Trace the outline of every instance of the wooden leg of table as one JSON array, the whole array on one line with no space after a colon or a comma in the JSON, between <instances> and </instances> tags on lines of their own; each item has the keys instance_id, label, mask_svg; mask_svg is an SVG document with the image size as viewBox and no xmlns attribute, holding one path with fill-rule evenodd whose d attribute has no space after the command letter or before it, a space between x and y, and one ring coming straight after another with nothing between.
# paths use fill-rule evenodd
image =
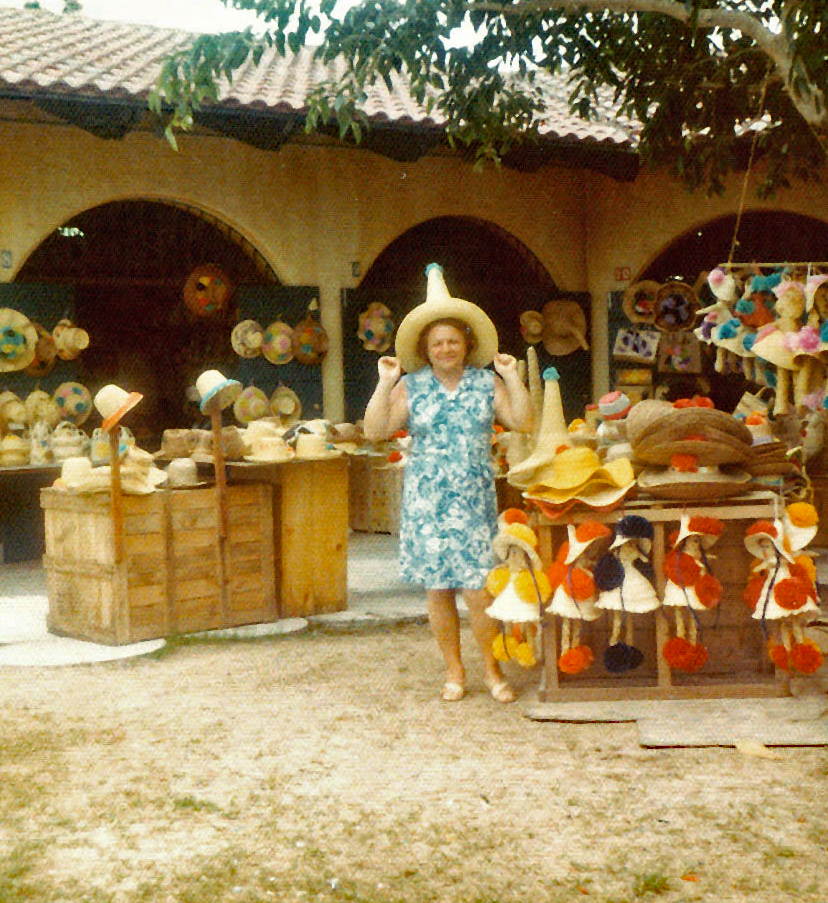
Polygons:
<instances>
[{"instance_id":1,"label":"wooden leg of table","mask_svg":"<svg viewBox=\"0 0 828 903\"><path fill-rule=\"evenodd\" d=\"M669 636L668 625L663 609L658 609L655 614L656 641L657 687L668 687L672 685L670 668L662 653L663 648ZM659 597L663 599L666 581L664 573L665 541L665 525L662 521L654 524L654 536L652 562L656 577L656 586Z\"/></svg>"},{"instance_id":2,"label":"wooden leg of table","mask_svg":"<svg viewBox=\"0 0 828 903\"><path fill-rule=\"evenodd\" d=\"M547 694L557 692L559 688L558 670L557 663L558 659L557 648L557 630L555 618L552 614L546 614L541 623L541 640L543 660L539 697L541 701L545 701Z\"/></svg>"},{"instance_id":3,"label":"wooden leg of table","mask_svg":"<svg viewBox=\"0 0 828 903\"><path fill-rule=\"evenodd\" d=\"M123 560L123 504L121 484L119 449L120 427L116 425L109 433L111 488L111 507L113 530L114 562L117 566Z\"/></svg>"},{"instance_id":4,"label":"wooden leg of table","mask_svg":"<svg viewBox=\"0 0 828 903\"><path fill-rule=\"evenodd\" d=\"M222 419L221 410L215 405L210 412L212 432L214 464L216 483L217 525L217 563L219 583L221 612L221 623L223 627L228 625L228 593L227 576L228 570L226 557L227 553L227 536L228 528L227 505L227 494L225 460L222 437Z\"/></svg>"}]
</instances>

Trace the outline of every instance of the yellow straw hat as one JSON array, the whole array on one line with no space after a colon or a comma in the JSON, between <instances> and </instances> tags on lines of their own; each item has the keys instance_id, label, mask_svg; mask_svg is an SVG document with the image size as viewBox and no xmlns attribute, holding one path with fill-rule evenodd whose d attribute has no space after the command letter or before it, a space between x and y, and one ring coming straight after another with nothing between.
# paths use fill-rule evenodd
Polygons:
<instances>
[{"instance_id":1,"label":"yellow straw hat","mask_svg":"<svg viewBox=\"0 0 828 903\"><path fill-rule=\"evenodd\" d=\"M395 347L403 369L409 372L428 366L428 361L417 352L417 342L423 329L436 320L447 318L456 318L466 323L474 333L477 341L477 347L469 356L469 362L472 366L483 367L491 363L498 348L498 339L495 326L486 313L478 306L468 301L451 297L444 282L442 266L431 262L426 268L427 284L426 300L407 314L398 328Z\"/></svg>"}]
</instances>

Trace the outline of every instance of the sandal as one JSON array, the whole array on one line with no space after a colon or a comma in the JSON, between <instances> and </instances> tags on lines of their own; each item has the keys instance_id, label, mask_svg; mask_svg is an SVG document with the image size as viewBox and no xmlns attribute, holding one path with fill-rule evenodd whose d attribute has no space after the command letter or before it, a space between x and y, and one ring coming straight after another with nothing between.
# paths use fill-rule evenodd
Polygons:
<instances>
[{"instance_id":1,"label":"sandal","mask_svg":"<svg viewBox=\"0 0 828 903\"><path fill-rule=\"evenodd\" d=\"M505 704L511 703L516 700L516 695L512 687L505 681L499 681L489 687L489 693L495 701Z\"/></svg>"},{"instance_id":2,"label":"sandal","mask_svg":"<svg viewBox=\"0 0 828 903\"><path fill-rule=\"evenodd\" d=\"M460 701L465 695L465 687L457 682L447 681L444 685L440 694L443 701L450 702Z\"/></svg>"}]
</instances>

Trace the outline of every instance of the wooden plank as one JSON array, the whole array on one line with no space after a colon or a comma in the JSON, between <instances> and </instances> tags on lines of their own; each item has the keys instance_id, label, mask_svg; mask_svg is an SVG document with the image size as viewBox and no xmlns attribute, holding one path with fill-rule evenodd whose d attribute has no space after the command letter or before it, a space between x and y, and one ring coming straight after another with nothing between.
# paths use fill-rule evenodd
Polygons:
<instances>
[{"instance_id":1,"label":"wooden plank","mask_svg":"<svg viewBox=\"0 0 828 903\"><path fill-rule=\"evenodd\" d=\"M152 585L139 586L130 588L128 592L129 595L128 599L130 615L130 620L133 617L136 609L148 605L164 605L166 601L165 585L161 583L157 583Z\"/></svg>"},{"instance_id":2,"label":"wooden plank","mask_svg":"<svg viewBox=\"0 0 828 903\"><path fill-rule=\"evenodd\" d=\"M161 532L163 528L163 512L159 511L146 514L126 514L124 517L124 532L130 534L141 534Z\"/></svg>"},{"instance_id":3,"label":"wooden plank","mask_svg":"<svg viewBox=\"0 0 828 903\"><path fill-rule=\"evenodd\" d=\"M218 598L220 594L220 587L215 574L211 578L203 579L197 579L179 580L175 586L173 592L173 597L177 603L185 600L209 596Z\"/></svg>"},{"instance_id":4,"label":"wooden plank","mask_svg":"<svg viewBox=\"0 0 828 903\"><path fill-rule=\"evenodd\" d=\"M228 586L230 591L243 591L247 590L259 592L260 597L264 597L261 572L258 570L254 572L246 574L238 574L234 573L230 575Z\"/></svg>"},{"instance_id":5,"label":"wooden plank","mask_svg":"<svg viewBox=\"0 0 828 903\"><path fill-rule=\"evenodd\" d=\"M261 541L255 541L239 542L231 541L228 548L231 563L235 569L235 564L249 560L260 561L268 551L272 559L272 517L268 510L268 518L263 518L262 525L263 532ZM270 533L270 542L268 535Z\"/></svg>"},{"instance_id":6,"label":"wooden plank","mask_svg":"<svg viewBox=\"0 0 828 903\"><path fill-rule=\"evenodd\" d=\"M127 560L127 582L129 587L133 587L154 584L164 580L166 565L166 559L164 555L132 555Z\"/></svg>"},{"instance_id":7,"label":"wooden plank","mask_svg":"<svg viewBox=\"0 0 828 903\"><path fill-rule=\"evenodd\" d=\"M258 540L260 540L262 533L262 525L259 521L249 524L237 524L231 525L228 534L228 542L239 543L243 543Z\"/></svg>"},{"instance_id":8,"label":"wooden plank","mask_svg":"<svg viewBox=\"0 0 828 903\"><path fill-rule=\"evenodd\" d=\"M195 555L191 554L182 556L172 556L173 568L172 572L175 577L175 583L193 578L215 577L215 568L213 559L211 555L206 556L202 553Z\"/></svg>"},{"instance_id":9,"label":"wooden plank","mask_svg":"<svg viewBox=\"0 0 828 903\"><path fill-rule=\"evenodd\" d=\"M614 699L696 699L711 698L776 697L790 695L783 685L775 681L739 684L718 681L714 684L698 685L673 685L669 687L618 685L613 686L569 687L554 691L548 690L538 694L541 702L601 700Z\"/></svg>"},{"instance_id":10,"label":"wooden plank","mask_svg":"<svg viewBox=\"0 0 828 903\"><path fill-rule=\"evenodd\" d=\"M274 531L274 500L278 495L278 489L264 484L259 486L259 504L262 514L261 528L262 534L261 573L262 585L265 607L263 613L263 620L275 620L281 617L277 590L276 555ZM247 548L250 544L242 544L241 548ZM234 543L233 548L240 548Z\"/></svg>"},{"instance_id":11,"label":"wooden plank","mask_svg":"<svg viewBox=\"0 0 828 903\"><path fill-rule=\"evenodd\" d=\"M216 542L216 534L214 523L210 528L187 530L174 530L173 541L174 547L176 551L183 548L190 549L197 547L203 550L200 554L205 554L203 549L214 546ZM213 512L212 517L216 517Z\"/></svg>"},{"instance_id":12,"label":"wooden plank","mask_svg":"<svg viewBox=\"0 0 828 903\"><path fill-rule=\"evenodd\" d=\"M128 535L123 537L123 551L126 556L130 556L136 554L151 554L160 556L164 555L165 549L164 536L160 533L155 534L140 535Z\"/></svg>"},{"instance_id":13,"label":"wooden plank","mask_svg":"<svg viewBox=\"0 0 828 903\"><path fill-rule=\"evenodd\" d=\"M176 560L174 550L174 534L172 524L172 497L174 493L168 490L164 494L162 498L164 518L163 534L164 540L164 566L163 570L164 590L164 637L177 632L177 616L174 602L173 591L177 581Z\"/></svg>"}]
</instances>

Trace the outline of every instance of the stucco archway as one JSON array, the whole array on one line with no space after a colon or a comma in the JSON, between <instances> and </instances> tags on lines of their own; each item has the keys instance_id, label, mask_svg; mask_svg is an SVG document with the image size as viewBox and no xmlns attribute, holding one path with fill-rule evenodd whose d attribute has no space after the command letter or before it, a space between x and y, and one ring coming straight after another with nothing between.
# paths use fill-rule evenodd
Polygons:
<instances>
[{"instance_id":1,"label":"stucco archway","mask_svg":"<svg viewBox=\"0 0 828 903\"><path fill-rule=\"evenodd\" d=\"M136 199L105 203L74 216L46 238L27 259L15 278L16 283L56 283L72 287L76 320L93 337L90 346L78 360L78 378L92 388L111 381L145 393L145 400L131 419L137 431L156 436L164 429L184 423L183 392L192 377L192 368L232 362L229 334L235 315L233 304L220 319L195 323L184 315L182 288L193 267L206 262L218 263L228 272L234 284L278 283L275 273L251 243L226 224L193 207L173 202Z\"/></svg>"}]
</instances>

